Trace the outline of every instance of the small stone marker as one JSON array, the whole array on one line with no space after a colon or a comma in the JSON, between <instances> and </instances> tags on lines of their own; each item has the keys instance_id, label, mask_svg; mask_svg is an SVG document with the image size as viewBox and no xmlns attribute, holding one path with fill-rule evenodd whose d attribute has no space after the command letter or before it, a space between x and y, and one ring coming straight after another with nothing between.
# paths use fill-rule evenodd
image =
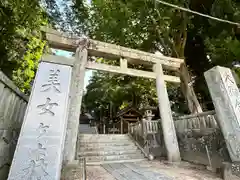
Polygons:
<instances>
[{"instance_id":1,"label":"small stone marker","mask_svg":"<svg viewBox=\"0 0 240 180\"><path fill-rule=\"evenodd\" d=\"M216 113L218 123L224 136L230 156L232 161L236 162L240 162L240 93L234 79L230 69L218 66L216 66L205 73L205 78L212 98Z\"/></svg>"},{"instance_id":2,"label":"small stone marker","mask_svg":"<svg viewBox=\"0 0 240 180\"><path fill-rule=\"evenodd\" d=\"M8 180L59 180L62 166L62 158L66 128L67 124L66 120L67 116L71 75L72 68L69 66L56 64L45 62L41 62L39 66L26 112L14 157L9 174Z\"/></svg>"},{"instance_id":3,"label":"small stone marker","mask_svg":"<svg viewBox=\"0 0 240 180\"><path fill-rule=\"evenodd\" d=\"M232 168L231 163L225 162L223 162L221 168L221 173L220 171L222 179L225 180L232 180Z\"/></svg>"}]
</instances>

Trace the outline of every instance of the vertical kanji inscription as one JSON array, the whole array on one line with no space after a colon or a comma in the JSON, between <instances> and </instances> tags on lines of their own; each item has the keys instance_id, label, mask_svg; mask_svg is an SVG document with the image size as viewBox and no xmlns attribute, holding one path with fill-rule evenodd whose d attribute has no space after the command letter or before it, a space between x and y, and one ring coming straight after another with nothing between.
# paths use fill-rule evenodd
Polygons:
<instances>
[{"instance_id":1,"label":"vertical kanji inscription","mask_svg":"<svg viewBox=\"0 0 240 180\"><path fill-rule=\"evenodd\" d=\"M61 176L61 172L63 155L63 143L64 143L67 121L67 116L69 97L69 92L71 81L72 67L53 63L41 62L38 69L33 86L26 113L24 122L18 142L10 170L8 180L59 180Z\"/></svg>"}]
</instances>

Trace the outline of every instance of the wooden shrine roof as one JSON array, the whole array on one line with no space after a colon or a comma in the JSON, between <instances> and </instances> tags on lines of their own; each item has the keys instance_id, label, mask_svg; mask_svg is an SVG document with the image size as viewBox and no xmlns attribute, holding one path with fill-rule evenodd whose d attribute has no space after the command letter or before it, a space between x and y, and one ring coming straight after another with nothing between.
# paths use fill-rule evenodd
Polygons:
<instances>
[{"instance_id":1,"label":"wooden shrine roof","mask_svg":"<svg viewBox=\"0 0 240 180\"><path fill-rule=\"evenodd\" d=\"M128 119L141 117L144 115L138 110L136 110L138 109L132 106L128 106L118 112L116 116L116 118L122 117L126 117L124 118Z\"/></svg>"}]
</instances>

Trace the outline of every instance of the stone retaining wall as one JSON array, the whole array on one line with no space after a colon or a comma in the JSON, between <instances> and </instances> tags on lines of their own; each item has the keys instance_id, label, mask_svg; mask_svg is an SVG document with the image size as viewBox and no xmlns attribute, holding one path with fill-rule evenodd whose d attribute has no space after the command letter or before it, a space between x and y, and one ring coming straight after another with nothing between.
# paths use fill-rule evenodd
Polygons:
<instances>
[{"instance_id":1,"label":"stone retaining wall","mask_svg":"<svg viewBox=\"0 0 240 180\"><path fill-rule=\"evenodd\" d=\"M223 162L229 162L233 164L232 165L232 170L234 175L240 176L240 164L238 163L232 163L230 157L227 149L225 141L221 132L220 129L216 128L207 128L203 129L189 129L184 132L180 133L177 133L178 140L181 154L181 158L186 161L208 166L212 165L213 170L221 169L220 168ZM209 153L209 159L208 157L207 150Z\"/></svg>"}]
</instances>

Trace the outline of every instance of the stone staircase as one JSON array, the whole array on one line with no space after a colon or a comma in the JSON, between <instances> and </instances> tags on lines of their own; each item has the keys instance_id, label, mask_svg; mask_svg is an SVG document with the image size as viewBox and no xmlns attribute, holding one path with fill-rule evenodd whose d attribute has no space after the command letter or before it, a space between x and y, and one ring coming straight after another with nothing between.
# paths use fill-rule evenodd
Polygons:
<instances>
[{"instance_id":1,"label":"stone staircase","mask_svg":"<svg viewBox=\"0 0 240 180\"><path fill-rule=\"evenodd\" d=\"M96 129L95 127L90 127L90 125L88 124L80 124L79 129L79 133L82 134L97 134Z\"/></svg>"},{"instance_id":2,"label":"stone staircase","mask_svg":"<svg viewBox=\"0 0 240 180\"><path fill-rule=\"evenodd\" d=\"M144 160L144 156L135 144L128 135L119 135L109 134L105 135L97 134L80 134L78 138L79 138L78 144L77 159L81 157L85 157L87 165L93 165L109 163L133 162Z\"/></svg>"}]
</instances>

